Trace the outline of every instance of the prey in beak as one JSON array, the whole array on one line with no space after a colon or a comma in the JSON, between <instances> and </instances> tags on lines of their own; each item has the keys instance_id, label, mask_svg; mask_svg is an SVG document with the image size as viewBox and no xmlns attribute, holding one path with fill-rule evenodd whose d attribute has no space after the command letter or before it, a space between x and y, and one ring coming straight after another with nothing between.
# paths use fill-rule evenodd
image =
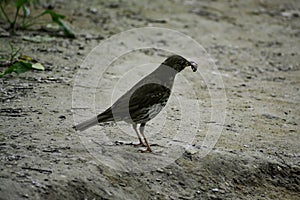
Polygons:
<instances>
[{"instance_id":1,"label":"prey in beak","mask_svg":"<svg viewBox=\"0 0 300 200\"><path fill-rule=\"evenodd\" d=\"M193 71L194 72L196 72L198 67L197 63L193 61L189 61L191 68Z\"/></svg>"}]
</instances>

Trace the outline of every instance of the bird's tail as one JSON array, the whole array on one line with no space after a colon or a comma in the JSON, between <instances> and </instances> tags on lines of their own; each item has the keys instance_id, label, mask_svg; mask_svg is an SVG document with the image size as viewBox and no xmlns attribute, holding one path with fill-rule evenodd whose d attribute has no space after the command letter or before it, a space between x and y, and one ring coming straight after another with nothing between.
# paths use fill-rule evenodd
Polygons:
<instances>
[{"instance_id":1,"label":"bird's tail","mask_svg":"<svg viewBox=\"0 0 300 200\"><path fill-rule=\"evenodd\" d=\"M76 130L83 131L97 124L98 124L98 120L97 116L95 117L94 117L88 120L74 126L73 128Z\"/></svg>"}]
</instances>

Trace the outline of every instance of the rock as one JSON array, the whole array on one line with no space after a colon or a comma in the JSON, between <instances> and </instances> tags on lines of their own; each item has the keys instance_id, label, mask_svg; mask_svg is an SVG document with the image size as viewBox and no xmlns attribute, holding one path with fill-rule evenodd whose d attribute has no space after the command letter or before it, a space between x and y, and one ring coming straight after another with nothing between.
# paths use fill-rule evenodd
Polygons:
<instances>
[{"instance_id":1,"label":"rock","mask_svg":"<svg viewBox=\"0 0 300 200\"><path fill-rule=\"evenodd\" d=\"M93 14L96 14L97 12L97 8L91 7L93 8L89 8L88 11L89 12Z\"/></svg>"},{"instance_id":2,"label":"rock","mask_svg":"<svg viewBox=\"0 0 300 200\"><path fill-rule=\"evenodd\" d=\"M66 116L62 115L58 117L62 120L66 119Z\"/></svg>"},{"instance_id":3,"label":"rock","mask_svg":"<svg viewBox=\"0 0 300 200\"><path fill-rule=\"evenodd\" d=\"M281 13L281 16L288 18L293 18L291 17L298 18L300 16L300 12L298 11L294 11L296 10L292 11L286 11Z\"/></svg>"},{"instance_id":4,"label":"rock","mask_svg":"<svg viewBox=\"0 0 300 200\"><path fill-rule=\"evenodd\" d=\"M123 182L119 183L120 186L124 187L128 186L124 183Z\"/></svg>"},{"instance_id":5,"label":"rock","mask_svg":"<svg viewBox=\"0 0 300 200\"><path fill-rule=\"evenodd\" d=\"M268 113L264 114L262 114L262 116L268 119L281 119L279 117L272 115Z\"/></svg>"},{"instance_id":6,"label":"rock","mask_svg":"<svg viewBox=\"0 0 300 200\"><path fill-rule=\"evenodd\" d=\"M160 173L164 173L164 170L160 168L159 167L156 171Z\"/></svg>"}]
</instances>

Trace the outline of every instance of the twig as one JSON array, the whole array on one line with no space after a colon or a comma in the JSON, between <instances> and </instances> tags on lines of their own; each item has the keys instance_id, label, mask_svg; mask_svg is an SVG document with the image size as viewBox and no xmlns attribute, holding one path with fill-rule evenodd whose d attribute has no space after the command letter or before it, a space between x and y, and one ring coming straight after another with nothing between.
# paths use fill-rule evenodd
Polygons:
<instances>
[{"instance_id":1,"label":"twig","mask_svg":"<svg viewBox=\"0 0 300 200\"><path fill-rule=\"evenodd\" d=\"M91 141L100 146L103 146L101 144L97 142L93 139L91 139Z\"/></svg>"},{"instance_id":2,"label":"twig","mask_svg":"<svg viewBox=\"0 0 300 200\"><path fill-rule=\"evenodd\" d=\"M2 3L1 1L0 3L0 8L2 12L4 15L4 16L9 24L11 24L11 22L9 18L3 8Z\"/></svg>"},{"instance_id":3,"label":"twig","mask_svg":"<svg viewBox=\"0 0 300 200\"><path fill-rule=\"evenodd\" d=\"M52 170L45 169L41 169L29 167L22 167L22 169L28 170L37 171L41 173L45 173L50 174L52 173Z\"/></svg>"}]
</instances>

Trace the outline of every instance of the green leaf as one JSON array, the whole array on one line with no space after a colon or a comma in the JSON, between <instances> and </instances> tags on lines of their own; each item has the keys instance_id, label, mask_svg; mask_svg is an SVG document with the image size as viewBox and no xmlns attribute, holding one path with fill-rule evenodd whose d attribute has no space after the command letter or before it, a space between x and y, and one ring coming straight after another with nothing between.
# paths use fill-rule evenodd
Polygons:
<instances>
[{"instance_id":1,"label":"green leaf","mask_svg":"<svg viewBox=\"0 0 300 200\"><path fill-rule=\"evenodd\" d=\"M41 71L45 70L44 66L40 63L34 63L33 65L32 63L32 68L38 70L43 70Z\"/></svg>"},{"instance_id":2,"label":"green leaf","mask_svg":"<svg viewBox=\"0 0 300 200\"><path fill-rule=\"evenodd\" d=\"M58 21L56 22L62 29L64 33L64 35L70 38L75 38L75 35L71 28L66 24L62 21L64 20L58 19Z\"/></svg>"},{"instance_id":3,"label":"green leaf","mask_svg":"<svg viewBox=\"0 0 300 200\"><path fill-rule=\"evenodd\" d=\"M3 72L0 73L0 77L2 77L7 74L10 74L14 72L18 74L26 72L32 69L32 65L31 63L27 63L20 61L18 61L8 68Z\"/></svg>"},{"instance_id":4,"label":"green leaf","mask_svg":"<svg viewBox=\"0 0 300 200\"><path fill-rule=\"evenodd\" d=\"M57 21L59 19L63 19L66 17L63 15L61 15L51 10L48 10L48 9L44 11L43 14L44 16L44 14L48 14L52 17L52 21Z\"/></svg>"},{"instance_id":5,"label":"green leaf","mask_svg":"<svg viewBox=\"0 0 300 200\"><path fill-rule=\"evenodd\" d=\"M59 25L63 31L65 36L69 37L70 38L75 38L75 35L71 28L66 24L64 23L62 19L66 17L63 15L58 14L51 10L46 10L43 12L43 16L45 14L49 14L51 17L53 22Z\"/></svg>"},{"instance_id":6,"label":"green leaf","mask_svg":"<svg viewBox=\"0 0 300 200\"><path fill-rule=\"evenodd\" d=\"M27 0L17 0L16 3L16 8L19 9L23 6L29 1Z\"/></svg>"}]
</instances>

